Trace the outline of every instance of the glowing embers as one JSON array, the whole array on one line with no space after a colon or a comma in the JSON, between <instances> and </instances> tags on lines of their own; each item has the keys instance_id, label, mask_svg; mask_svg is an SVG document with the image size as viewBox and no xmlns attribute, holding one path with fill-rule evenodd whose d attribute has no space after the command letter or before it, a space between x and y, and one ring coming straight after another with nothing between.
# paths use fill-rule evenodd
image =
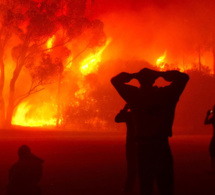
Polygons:
<instances>
[{"instance_id":1,"label":"glowing embers","mask_svg":"<svg viewBox=\"0 0 215 195\"><path fill-rule=\"evenodd\" d=\"M27 102L22 102L18 107L13 117L12 122L13 125L25 126L32 127L52 126L56 126L57 119L56 115L57 111L57 109L56 105L46 104L48 103L42 103L38 105L31 105L31 104Z\"/></svg>"},{"instance_id":2,"label":"glowing embers","mask_svg":"<svg viewBox=\"0 0 215 195\"><path fill-rule=\"evenodd\" d=\"M91 73L94 73L98 71L98 63L101 62L101 56L106 47L108 46L111 40L112 39L108 39L105 44L99 51L94 54L89 55L89 56L82 61L80 68L80 70L83 75L87 75Z\"/></svg>"}]
</instances>

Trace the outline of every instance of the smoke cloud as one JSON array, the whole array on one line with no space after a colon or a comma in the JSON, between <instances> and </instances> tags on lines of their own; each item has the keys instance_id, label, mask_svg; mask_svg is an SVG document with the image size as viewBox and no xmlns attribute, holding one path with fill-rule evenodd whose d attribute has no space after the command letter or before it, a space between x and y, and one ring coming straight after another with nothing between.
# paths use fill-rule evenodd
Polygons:
<instances>
[{"instance_id":1,"label":"smoke cloud","mask_svg":"<svg viewBox=\"0 0 215 195\"><path fill-rule=\"evenodd\" d=\"M168 0L158 1L160 0L142 1L138 0L134 1L130 0L120 1L121 0L111 1L106 1L98 0L94 2L96 17L99 17L104 23L107 36L112 37L112 42L106 51L105 59L136 59L149 61L153 64L155 63L157 58L167 51L166 61L171 64L183 64L184 66L198 61L199 50L200 52L202 64L206 65L212 68L213 60L211 54L214 40L215 28L213 24L215 23L215 16L214 12L215 8L215 4L212 0L200 1L182 1L176 0L172 1Z\"/></svg>"}]
</instances>

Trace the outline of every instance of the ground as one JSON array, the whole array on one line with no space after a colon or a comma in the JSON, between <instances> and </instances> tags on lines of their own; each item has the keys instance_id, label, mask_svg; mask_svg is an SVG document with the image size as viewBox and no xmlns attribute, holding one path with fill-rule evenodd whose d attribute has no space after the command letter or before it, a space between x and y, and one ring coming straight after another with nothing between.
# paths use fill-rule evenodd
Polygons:
<instances>
[{"instance_id":1,"label":"ground","mask_svg":"<svg viewBox=\"0 0 215 195\"><path fill-rule=\"evenodd\" d=\"M17 150L21 144L28 144L33 153L45 160L43 174L40 184L44 195L120 195L125 179L126 173L125 150L125 135L123 134L90 132L92 133L80 132L56 131L50 130L46 131L12 130L0 130L0 195L4 195L8 179L8 171L10 167L17 159ZM176 135L169 139L174 159L175 179L175 195L210 195L215 193L215 175L210 174L210 161L208 147L211 135L197 135L193 136L187 135ZM138 183L136 189L136 194L138 194ZM155 186L155 194L157 194Z\"/></svg>"}]
</instances>

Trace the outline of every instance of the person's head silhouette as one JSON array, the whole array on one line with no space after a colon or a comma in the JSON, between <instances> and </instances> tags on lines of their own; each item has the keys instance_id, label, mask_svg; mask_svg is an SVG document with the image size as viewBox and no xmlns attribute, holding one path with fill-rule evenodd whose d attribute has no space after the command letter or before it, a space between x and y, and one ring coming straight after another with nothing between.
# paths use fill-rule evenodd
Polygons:
<instances>
[{"instance_id":1,"label":"person's head silhouette","mask_svg":"<svg viewBox=\"0 0 215 195\"><path fill-rule=\"evenodd\" d=\"M31 156L31 152L30 148L26 145L22 145L18 150L18 155L20 159L27 159Z\"/></svg>"},{"instance_id":2,"label":"person's head silhouette","mask_svg":"<svg viewBox=\"0 0 215 195\"><path fill-rule=\"evenodd\" d=\"M150 87L154 84L155 80L159 77L156 74L149 69L147 68L145 68L141 70L137 73L135 73L135 78L138 79L139 82L141 86L145 86Z\"/></svg>"}]
</instances>

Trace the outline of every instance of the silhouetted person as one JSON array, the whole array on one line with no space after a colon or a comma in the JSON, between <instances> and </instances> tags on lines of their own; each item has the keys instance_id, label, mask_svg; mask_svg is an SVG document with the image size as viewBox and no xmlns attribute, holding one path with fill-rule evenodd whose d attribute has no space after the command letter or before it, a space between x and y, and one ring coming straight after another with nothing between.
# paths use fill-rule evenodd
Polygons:
<instances>
[{"instance_id":1,"label":"silhouetted person","mask_svg":"<svg viewBox=\"0 0 215 195\"><path fill-rule=\"evenodd\" d=\"M38 185L39 180L40 181L42 174L42 166L43 160L32 154L30 149L27 145L23 145L19 148L18 153L19 158L18 161L14 164L13 164L9 171L9 183L7 189L7 195L40 195L41 191Z\"/></svg>"},{"instance_id":2,"label":"silhouetted person","mask_svg":"<svg viewBox=\"0 0 215 195\"><path fill-rule=\"evenodd\" d=\"M112 78L111 81L114 86L123 99L127 102L131 111L134 116L135 122L137 128L138 156L138 169L140 181L140 195L151 195L153 192L153 185L155 178L156 180L160 195L172 195L174 192L174 185L173 160L168 140L168 137L172 137L172 127L174 116L175 108L180 96L184 89L189 78L187 74L176 71L159 72L145 68L137 73L131 74L123 72ZM158 77L161 77L172 83L168 86L159 88L153 85L155 81ZM140 84L140 88L127 84L133 79L137 79Z\"/></svg>"},{"instance_id":3,"label":"silhouetted person","mask_svg":"<svg viewBox=\"0 0 215 195\"><path fill-rule=\"evenodd\" d=\"M137 154L136 137L136 133L134 121L131 111L129 111L129 108L127 104L126 104L124 108L117 114L115 118L115 122L119 123L123 122L126 123L127 130L126 141L126 151L127 171L127 175L124 190L127 193L131 193L133 190L135 185L137 169Z\"/></svg>"},{"instance_id":4,"label":"silhouetted person","mask_svg":"<svg viewBox=\"0 0 215 195\"><path fill-rule=\"evenodd\" d=\"M205 120L205 125L210 124L214 125L213 126L213 135L211 141L210 140L209 151L211 159L211 168L213 173L215 173L215 104L212 110L208 110Z\"/></svg>"}]
</instances>

